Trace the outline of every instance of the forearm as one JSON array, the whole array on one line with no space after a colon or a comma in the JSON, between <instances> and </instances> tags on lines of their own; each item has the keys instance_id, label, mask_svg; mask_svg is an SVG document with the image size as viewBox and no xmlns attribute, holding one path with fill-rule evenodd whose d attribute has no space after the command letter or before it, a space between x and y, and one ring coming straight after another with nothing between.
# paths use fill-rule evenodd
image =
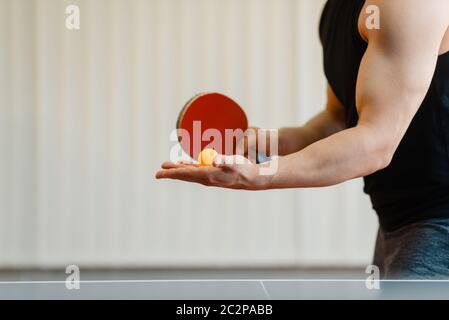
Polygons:
<instances>
[{"instance_id":1,"label":"forearm","mask_svg":"<svg viewBox=\"0 0 449 320\"><path fill-rule=\"evenodd\" d=\"M279 130L279 144L278 155L285 156L297 152L320 140L328 137L344 129L344 124L342 119L338 119L337 117L327 110L320 113L304 125L300 127L290 128L283 128Z\"/></svg>"},{"instance_id":2,"label":"forearm","mask_svg":"<svg viewBox=\"0 0 449 320\"><path fill-rule=\"evenodd\" d=\"M387 166L391 158L391 148L376 138L376 132L368 127L357 127L342 131L325 139L319 141L296 153L277 159L277 171L273 176L259 177L264 180L266 189L324 187L338 184L351 179L368 175Z\"/></svg>"}]
</instances>

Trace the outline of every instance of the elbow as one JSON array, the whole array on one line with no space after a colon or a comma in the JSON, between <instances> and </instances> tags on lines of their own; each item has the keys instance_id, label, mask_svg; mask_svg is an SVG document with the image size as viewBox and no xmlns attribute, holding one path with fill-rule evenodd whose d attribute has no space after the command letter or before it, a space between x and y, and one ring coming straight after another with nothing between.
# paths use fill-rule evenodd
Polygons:
<instances>
[{"instance_id":1,"label":"elbow","mask_svg":"<svg viewBox=\"0 0 449 320\"><path fill-rule=\"evenodd\" d=\"M393 159L394 151L392 148L387 148L387 147L370 154L371 161L367 161L371 164L366 173L365 176L372 174L376 172L384 169L388 167Z\"/></svg>"},{"instance_id":2,"label":"elbow","mask_svg":"<svg viewBox=\"0 0 449 320\"><path fill-rule=\"evenodd\" d=\"M376 172L377 171L382 170L386 168L391 164L393 158L394 152L390 149L386 149L388 150L384 150L379 156L377 168Z\"/></svg>"},{"instance_id":3,"label":"elbow","mask_svg":"<svg viewBox=\"0 0 449 320\"><path fill-rule=\"evenodd\" d=\"M365 173L364 176L366 176L382 170L388 167L391 163L393 159L395 148L388 146L384 146L373 151L368 154L369 159L368 163L370 164Z\"/></svg>"},{"instance_id":4,"label":"elbow","mask_svg":"<svg viewBox=\"0 0 449 320\"><path fill-rule=\"evenodd\" d=\"M396 133L390 130L380 129L376 127L368 126L360 126L360 129L363 129L362 133L363 145L363 153L365 161L364 171L362 176L366 176L384 169L390 166L397 148L400 142L401 132ZM385 133L389 132L389 134Z\"/></svg>"}]
</instances>

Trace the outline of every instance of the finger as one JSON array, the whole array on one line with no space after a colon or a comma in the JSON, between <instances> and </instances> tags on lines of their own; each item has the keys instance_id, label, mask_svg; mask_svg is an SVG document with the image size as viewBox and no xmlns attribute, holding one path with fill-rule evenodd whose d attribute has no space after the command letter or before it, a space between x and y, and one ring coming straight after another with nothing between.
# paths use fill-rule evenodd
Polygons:
<instances>
[{"instance_id":1,"label":"finger","mask_svg":"<svg viewBox=\"0 0 449 320\"><path fill-rule=\"evenodd\" d=\"M193 163L185 162L174 163L170 162L164 162L161 166L162 169L173 169L180 168L188 166L197 166Z\"/></svg>"},{"instance_id":2,"label":"finger","mask_svg":"<svg viewBox=\"0 0 449 320\"><path fill-rule=\"evenodd\" d=\"M238 155L245 156L246 156L248 152L250 145L250 138L249 136L245 134L244 141L244 153Z\"/></svg>"},{"instance_id":3,"label":"finger","mask_svg":"<svg viewBox=\"0 0 449 320\"><path fill-rule=\"evenodd\" d=\"M258 134L260 130L261 129L256 129L252 128L248 130L247 130L246 134L247 138L247 144L245 150L245 154L243 154L244 157L249 158L250 154L255 153L257 153L258 145Z\"/></svg>"},{"instance_id":4,"label":"finger","mask_svg":"<svg viewBox=\"0 0 449 320\"><path fill-rule=\"evenodd\" d=\"M247 143L247 137L245 134L242 138L237 141L236 150L236 154L239 155L244 155L246 153Z\"/></svg>"},{"instance_id":5,"label":"finger","mask_svg":"<svg viewBox=\"0 0 449 320\"><path fill-rule=\"evenodd\" d=\"M190 166L192 167L183 167L172 169L165 170L161 170L156 173L156 179L171 179L182 180L191 182L195 182L202 183L207 180L209 172L208 168L202 168L196 167Z\"/></svg>"},{"instance_id":6,"label":"finger","mask_svg":"<svg viewBox=\"0 0 449 320\"><path fill-rule=\"evenodd\" d=\"M173 168L177 166L176 163L170 162L166 161L168 162L164 162L161 164L161 168L166 169Z\"/></svg>"},{"instance_id":7,"label":"finger","mask_svg":"<svg viewBox=\"0 0 449 320\"><path fill-rule=\"evenodd\" d=\"M248 148L250 148L253 143L253 139L248 138L256 136L255 133L257 133L258 128L254 127L251 127L244 132L243 136L238 139L236 147L236 151L235 154L237 155L241 155L245 156L247 152Z\"/></svg>"},{"instance_id":8,"label":"finger","mask_svg":"<svg viewBox=\"0 0 449 320\"><path fill-rule=\"evenodd\" d=\"M185 175L185 173L181 167L177 167L175 168L169 168L161 170L159 170L156 174L156 179L174 179L183 175Z\"/></svg>"},{"instance_id":9,"label":"finger","mask_svg":"<svg viewBox=\"0 0 449 320\"><path fill-rule=\"evenodd\" d=\"M201 173L195 173L187 171L181 171L184 169L175 169L171 170L162 170L156 174L157 179L167 179L180 181L200 184L206 186L211 186L213 185L207 174Z\"/></svg>"},{"instance_id":10,"label":"finger","mask_svg":"<svg viewBox=\"0 0 449 320\"><path fill-rule=\"evenodd\" d=\"M178 164L187 165L196 165L196 163L192 161L181 161L179 162L178 163Z\"/></svg>"}]
</instances>

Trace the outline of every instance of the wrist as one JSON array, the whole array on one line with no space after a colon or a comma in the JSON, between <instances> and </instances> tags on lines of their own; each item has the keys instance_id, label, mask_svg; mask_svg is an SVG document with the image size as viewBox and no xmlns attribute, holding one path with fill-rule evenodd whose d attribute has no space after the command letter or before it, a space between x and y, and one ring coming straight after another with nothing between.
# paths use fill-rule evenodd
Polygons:
<instances>
[{"instance_id":1,"label":"wrist","mask_svg":"<svg viewBox=\"0 0 449 320\"><path fill-rule=\"evenodd\" d=\"M253 190L258 190L262 191L264 190L268 190L272 188L272 184L275 174L276 170L272 170L271 168L274 164L273 160L270 162L256 165L257 170L251 180L250 187Z\"/></svg>"}]
</instances>

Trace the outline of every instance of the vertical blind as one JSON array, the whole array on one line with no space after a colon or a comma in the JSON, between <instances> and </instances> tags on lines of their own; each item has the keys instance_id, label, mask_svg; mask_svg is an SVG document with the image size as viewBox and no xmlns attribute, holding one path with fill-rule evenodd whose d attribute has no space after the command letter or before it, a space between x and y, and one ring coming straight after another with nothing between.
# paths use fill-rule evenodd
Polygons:
<instances>
[{"instance_id":1,"label":"vertical blind","mask_svg":"<svg viewBox=\"0 0 449 320\"><path fill-rule=\"evenodd\" d=\"M183 267L359 265L370 262L377 222L359 180L324 189L268 191L256 193L205 188L201 186L169 181L154 181L154 174L161 162L168 159L173 143L170 138L180 107L194 94L205 91L219 91L231 96L245 107L252 125L269 128L299 125L322 109L325 101L325 87L317 29L323 1L294 0L0 0L0 267L55 267L73 263L84 266ZM81 30L68 30L65 26L65 7L72 4L80 6Z\"/></svg>"}]
</instances>

